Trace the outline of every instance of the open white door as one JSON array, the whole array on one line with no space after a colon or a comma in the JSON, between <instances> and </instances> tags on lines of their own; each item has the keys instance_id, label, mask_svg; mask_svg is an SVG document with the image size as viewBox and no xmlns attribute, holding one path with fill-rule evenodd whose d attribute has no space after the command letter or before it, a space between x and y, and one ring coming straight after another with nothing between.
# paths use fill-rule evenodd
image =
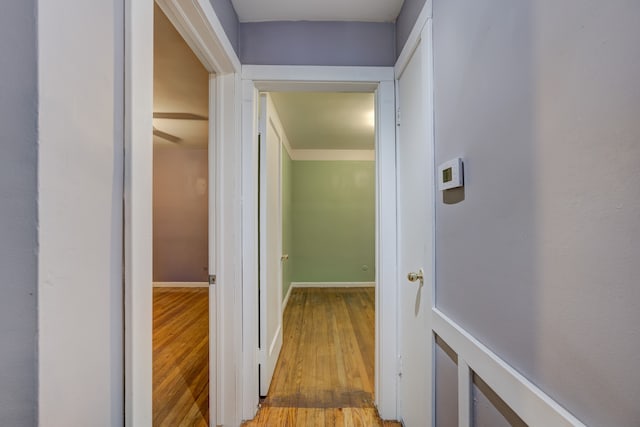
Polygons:
<instances>
[{"instance_id":1,"label":"open white door","mask_svg":"<svg viewBox=\"0 0 640 427\"><path fill-rule=\"evenodd\" d=\"M217 306L217 214L217 191L216 191L218 171L217 165L218 153L215 135L216 125L215 105L216 101L216 78L214 74L209 75L209 112L208 135L208 260L209 282L209 426L217 426L217 353L218 349L217 342L218 315Z\"/></svg>"},{"instance_id":2,"label":"open white door","mask_svg":"<svg viewBox=\"0 0 640 427\"><path fill-rule=\"evenodd\" d=\"M274 109L267 94L262 94L260 98L259 140L260 160L259 201L260 211L259 228L260 242L259 315L259 348L260 396L267 395L276 364L282 345L282 279L281 266L282 244L281 185L281 158L282 136L279 132L272 117Z\"/></svg>"},{"instance_id":3,"label":"open white door","mask_svg":"<svg viewBox=\"0 0 640 427\"><path fill-rule=\"evenodd\" d=\"M399 415L405 426L412 427L432 425L432 363L433 341L431 333L430 317L432 309L433 247L433 220L434 165L432 135L432 115L429 99L430 93L428 61L428 33L423 31L422 38L399 78L397 84L398 106L400 119L397 144L398 249L399 347L401 374L399 382Z\"/></svg>"}]
</instances>

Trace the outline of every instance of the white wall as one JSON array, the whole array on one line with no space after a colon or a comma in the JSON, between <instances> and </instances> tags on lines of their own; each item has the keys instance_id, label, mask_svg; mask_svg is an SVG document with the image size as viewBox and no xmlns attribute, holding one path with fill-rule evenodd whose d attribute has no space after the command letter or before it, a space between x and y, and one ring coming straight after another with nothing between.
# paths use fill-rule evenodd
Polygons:
<instances>
[{"instance_id":1,"label":"white wall","mask_svg":"<svg viewBox=\"0 0 640 427\"><path fill-rule=\"evenodd\" d=\"M59 1L40 0L38 4L39 150L39 307L39 426L117 426L123 423L122 226L123 170L123 2L99 1Z\"/></svg>"},{"instance_id":2,"label":"white wall","mask_svg":"<svg viewBox=\"0 0 640 427\"><path fill-rule=\"evenodd\" d=\"M37 415L37 236L37 25L35 11L36 0L6 0L2 3L0 15L0 116L0 145L2 149L0 156L0 426L26 427L36 425Z\"/></svg>"},{"instance_id":3,"label":"white wall","mask_svg":"<svg viewBox=\"0 0 640 427\"><path fill-rule=\"evenodd\" d=\"M640 2L619 0L608 1L584 0L515 2L508 0L440 0L434 1L434 33L436 164L461 155L465 162L465 190L446 198L437 196L437 306L588 426L639 426L640 364L640 160ZM477 421L486 425L500 425L486 419Z\"/></svg>"}]
</instances>

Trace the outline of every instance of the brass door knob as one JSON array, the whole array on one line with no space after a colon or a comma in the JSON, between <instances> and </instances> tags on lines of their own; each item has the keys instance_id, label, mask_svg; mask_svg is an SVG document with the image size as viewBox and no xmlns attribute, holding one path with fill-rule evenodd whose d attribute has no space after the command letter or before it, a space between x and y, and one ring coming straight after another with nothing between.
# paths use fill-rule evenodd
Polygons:
<instances>
[{"instance_id":1,"label":"brass door knob","mask_svg":"<svg viewBox=\"0 0 640 427\"><path fill-rule=\"evenodd\" d=\"M424 279L424 272L422 268L416 272L412 272L408 273L407 277L409 281L413 282L420 281L422 282Z\"/></svg>"}]
</instances>

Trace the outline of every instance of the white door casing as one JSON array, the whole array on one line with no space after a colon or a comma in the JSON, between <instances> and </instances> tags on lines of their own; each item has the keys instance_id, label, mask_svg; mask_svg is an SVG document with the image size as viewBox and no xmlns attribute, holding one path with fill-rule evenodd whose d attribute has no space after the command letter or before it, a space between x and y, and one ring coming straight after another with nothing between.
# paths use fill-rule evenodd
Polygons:
<instances>
[{"instance_id":1,"label":"white door casing","mask_svg":"<svg viewBox=\"0 0 640 427\"><path fill-rule=\"evenodd\" d=\"M427 25L411 57L398 77L397 86L398 117L397 152L398 238L398 331L400 367L399 388L399 417L407 427L416 427L432 424L434 412L432 408L433 384L433 337L430 323L433 300L434 238L433 228L434 218L434 180L433 125L430 98L429 44ZM424 279L412 281L408 279L408 273L419 272L419 268L424 270Z\"/></svg>"},{"instance_id":2,"label":"white door casing","mask_svg":"<svg viewBox=\"0 0 640 427\"><path fill-rule=\"evenodd\" d=\"M395 113L394 78L392 67L264 66L249 66L242 66L242 183L243 263L242 322L236 330L243 343L241 378L242 417L249 420L255 416L259 395L257 362L258 322L258 296L256 291L258 276L258 169L259 159L257 146L258 110L258 91L351 91L376 93L376 240L376 361L375 396L380 416L385 419L396 419L397 388L396 355L397 289L396 256Z\"/></svg>"},{"instance_id":3,"label":"white door casing","mask_svg":"<svg viewBox=\"0 0 640 427\"><path fill-rule=\"evenodd\" d=\"M259 338L260 396L266 396L268 392L282 344L283 337L282 316L282 266L281 262L282 246L281 180L281 154L283 138L282 129L277 125L278 119L269 95L263 93L260 97L259 139L260 161L260 183L259 187L260 207L260 278L259 283L260 325Z\"/></svg>"}]
</instances>

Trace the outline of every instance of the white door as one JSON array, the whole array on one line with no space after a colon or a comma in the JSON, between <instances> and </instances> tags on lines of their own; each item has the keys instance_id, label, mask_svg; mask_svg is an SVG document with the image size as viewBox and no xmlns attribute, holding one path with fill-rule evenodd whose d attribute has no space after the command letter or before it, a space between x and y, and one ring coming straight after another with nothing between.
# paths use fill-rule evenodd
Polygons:
<instances>
[{"instance_id":1,"label":"white door","mask_svg":"<svg viewBox=\"0 0 640 427\"><path fill-rule=\"evenodd\" d=\"M276 120L272 119L274 109L267 95L260 95L260 104L259 136L260 144L260 170L259 199L260 210L259 231L260 237L259 320L260 324L259 339L260 395L266 397L282 344L282 314L281 305L282 301L281 258L282 251L281 179L281 154L282 138L275 125Z\"/></svg>"},{"instance_id":2,"label":"white door","mask_svg":"<svg viewBox=\"0 0 640 427\"><path fill-rule=\"evenodd\" d=\"M209 113L208 131L208 260L209 282L209 423L211 427L217 425L217 388L218 384L217 369L218 333L217 286L216 282L217 266L217 205L217 171L218 153L214 133L216 124L214 115ZM215 112L216 86L216 79L215 74L209 74L209 112Z\"/></svg>"},{"instance_id":3,"label":"white door","mask_svg":"<svg viewBox=\"0 0 640 427\"><path fill-rule=\"evenodd\" d=\"M434 165L432 137L432 119L429 82L430 72L427 64L429 40L424 37L429 34L423 30L423 37L398 80L397 89L399 116L397 151L398 219L398 252L399 344L401 374L399 382L399 414L406 427L422 427L432 425L432 341L430 319L432 306L433 248L433 220ZM417 275L423 269L424 279L420 280ZM411 272L416 274L411 281L408 276Z\"/></svg>"}]
</instances>

